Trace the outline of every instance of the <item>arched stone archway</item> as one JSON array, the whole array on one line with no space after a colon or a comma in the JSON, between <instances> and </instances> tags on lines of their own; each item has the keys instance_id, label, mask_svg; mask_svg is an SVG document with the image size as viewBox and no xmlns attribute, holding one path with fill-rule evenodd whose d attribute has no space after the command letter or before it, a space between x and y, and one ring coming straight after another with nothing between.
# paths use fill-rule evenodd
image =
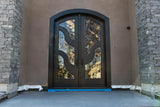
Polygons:
<instances>
[{"instance_id":1,"label":"arched stone archway","mask_svg":"<svg viewBox=\"0 0 160 107\"><path fill-rule=\"evenodd\" d=\"M1 0L0 3L1 7L0 14L0 91L6 91L9 93L16 92L18 86L19 72L19 68L20 60L19 62L20 50L20 45L21 38L20 40L22 29L22 19L23 1L25 0ZM159 45L160 29L159 25L160 21L159 7L160 3L159 0L135 0L136 2L136 10L138 35L139 45L139 51L140 69L142 88L145 91L150 91L150 85L153 84L160 84L160 60L159 56L160 52ZM147 86L147 88L143 88L143 86ZM157 88L160 85L156 85Z\"/></svg>"}]
</instances>

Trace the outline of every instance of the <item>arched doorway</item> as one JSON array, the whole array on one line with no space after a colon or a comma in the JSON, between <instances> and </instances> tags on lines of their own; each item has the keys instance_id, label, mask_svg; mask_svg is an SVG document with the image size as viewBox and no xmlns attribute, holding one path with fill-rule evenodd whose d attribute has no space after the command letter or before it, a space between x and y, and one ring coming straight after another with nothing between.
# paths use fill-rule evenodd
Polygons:
<instances>
[{"instance_id":1,"label":"arched doorway","mask_svg":"<svg viewBox=\"0 0 160 107\"><path fill-rule=\"evenodd\" d=\"M73 10L68 10L60 13L54 16L50 19L50 33L49 56L49 78L48 85L49 83L49 88L106 88L104 87L110 88L111 84L110 65L110 51L109 28L109 19L103 15L93 11L84 9L71 9Z\"/></svg>"}]
</instances>

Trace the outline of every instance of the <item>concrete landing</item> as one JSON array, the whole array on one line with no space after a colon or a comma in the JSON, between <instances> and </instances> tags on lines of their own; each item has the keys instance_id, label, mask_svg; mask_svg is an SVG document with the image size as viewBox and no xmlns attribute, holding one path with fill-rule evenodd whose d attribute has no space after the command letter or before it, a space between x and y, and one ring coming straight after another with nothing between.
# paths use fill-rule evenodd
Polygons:
<instances>
[{"instance_id":1,"label":"concrete landing","mask_svg":"<svg viewBox=\"0 0 160 107\"><path fill-rule=\"evenodd\" d=\"M0 103L0 107L130 107L149 106L160 106L160 101L156 100L152 100L150 97L146 96L134 91L113 91L111 92L24 92L13 98L12 98Z\"/></svg>"}]
</instances>

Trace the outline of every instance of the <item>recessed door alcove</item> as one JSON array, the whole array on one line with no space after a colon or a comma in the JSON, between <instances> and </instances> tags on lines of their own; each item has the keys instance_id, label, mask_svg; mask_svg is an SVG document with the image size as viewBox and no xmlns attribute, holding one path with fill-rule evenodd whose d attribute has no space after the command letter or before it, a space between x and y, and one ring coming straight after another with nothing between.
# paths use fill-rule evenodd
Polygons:
<instances>
[{"instance_id":1,"label":"recessed door alcove","mask_svg":"<svg viewBox=\"0 0 160 107\"><path fill-rule=\"evenodd\" d=\"M109 19L105 16L101 14L94 11L83 9L72 9L60 13L50 18L50 33L49 56L49 78L48 82L49 88L110 88L111 84L110 65L110 50L109 27Z\"/></svg>"}]
</instances>

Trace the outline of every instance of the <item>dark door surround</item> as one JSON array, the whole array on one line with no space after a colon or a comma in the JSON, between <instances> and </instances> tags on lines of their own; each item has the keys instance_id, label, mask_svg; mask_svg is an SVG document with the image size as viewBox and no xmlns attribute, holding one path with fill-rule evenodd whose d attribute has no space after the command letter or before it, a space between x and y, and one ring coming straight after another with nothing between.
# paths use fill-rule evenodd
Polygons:
<instances>
[{"instance_id":1,"label":"dark door surround","mask_svg":"<svg viewBox=\"0 0 160 107\"><path fill-rule=\"evenodd\" d=\"M55 61L54 56L55 51L54 53L55 48L54 50L55 32L56 34L55 29L56 24L55 26L56 19L57 20L64 17L64 16L68 16L76 14L82 14L91 16L95 18L101 19L104 23L104 42L105 46L103 47L105 47L104 51L105 59L105 66L104 64L105 70L104 68L105 72L105 87L107 88L111 88L111 70L110 53L110 42L109 25L109 18L108 18L105 16L101 14L94 11L89 10L85 9L70 9L72 10L68 10L55 15L54 16L50 18L50 30L49 47L49 64L48 81L48 88L54 88L54 59Z\"/></svg>"}]
</instances>

